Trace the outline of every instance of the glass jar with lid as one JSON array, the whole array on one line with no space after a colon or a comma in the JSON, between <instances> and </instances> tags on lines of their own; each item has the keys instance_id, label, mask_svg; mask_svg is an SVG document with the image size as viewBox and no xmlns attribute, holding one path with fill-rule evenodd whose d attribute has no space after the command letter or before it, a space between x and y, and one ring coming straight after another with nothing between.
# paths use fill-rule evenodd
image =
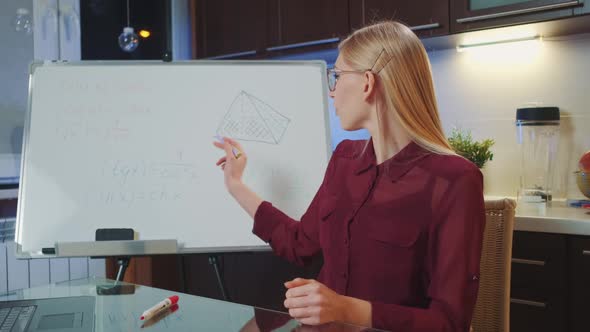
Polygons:
<instances>
[{"instance_id":1,"label":"glass jar with lid","mask_svg":"<svg viewBox=\"0 0 590 332\"><path fill-rule=\"evenodd\" d=\"M525 107L517 109L516 116L517 141L520 148L520 183L518 193L518 201L525 202L541 203L551 201L552 197L552 186L556 162L560 131L560 113L558 107Z\"/></svg>"}]
</instances>

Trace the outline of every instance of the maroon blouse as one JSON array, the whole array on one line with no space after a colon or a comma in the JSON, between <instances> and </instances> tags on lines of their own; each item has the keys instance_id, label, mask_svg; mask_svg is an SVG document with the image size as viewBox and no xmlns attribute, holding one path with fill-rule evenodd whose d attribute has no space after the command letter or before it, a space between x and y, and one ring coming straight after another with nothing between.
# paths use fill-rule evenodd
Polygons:
<instances>
[{"instance_id":1,"label":"maroon blouse","mask_svg":"<svg viewBox=\"0 0 590 332\"><path fill-rule=\"evenodd\" d=\"M323 182L308 209L299 222L287 216L268 202L263 202L256 212L253 232L263 240L269 242L275 253L297 264L306 264L314 254L323 251L324 263L318 280L338 293L366 300L372 303L372 327L397 331L468 331L478 290L479 267L485 217L482 174L474 164L458 156L440 155L428 152L415 143L410 143L393 157L377 166L372 141L342 141L331 156Z\"/></svg>"}]
</instances>

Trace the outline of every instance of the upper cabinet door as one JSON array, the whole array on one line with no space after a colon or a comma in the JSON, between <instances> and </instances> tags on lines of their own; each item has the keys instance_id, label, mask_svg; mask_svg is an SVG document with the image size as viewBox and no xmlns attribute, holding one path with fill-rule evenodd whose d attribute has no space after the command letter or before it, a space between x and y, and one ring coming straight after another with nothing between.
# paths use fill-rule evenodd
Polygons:
<instances>
[{"instance_id":1,"label":"upper cabinet door","mask_svg":"<svg viewBox=\"0 0 590 332\"><path fill-rule=\"evenodd\" d=\"M555 19L572 16L575 9L583 6L584 1L579 0L494 0L451 0L451 32L458 32L525 23Z\"/></svg>"},{"instance_id":2,"label":"upper cabinet door","mask_svg":"<svg viewBox=\"0 0 590 332\"><path fill-rule=\"evenodd\" d=\"M38 0L32 2L34 18L34 58L40 60L61 60L76 61L81 59L81 36L80 13L80 5L79 0Z\"/></svg>"},{"instance_id":3,"label":"upper cabinet door","mask_svg":"<svg viewBox=\"0 0 590 332\"><path fill-rule=\"evenodd\" d=\"M310 47L318 45L330 45L333 47L340 38L348 35L350 29L349 25L348 6L347 1L337 0L274 0L269 2L271 3L271 23L270 28L271 40L269 51L280 49L299 48Z\"/></svg>"},{"instance_id":4,"label":"upper cabinet door","mask_svg":"<svg viewBox=\"0 0 590 332\"><path fill-rule=\"evenodd\" d=\"M230 58L236 57L254 56L257 51L263 50L268 44L269 0L195 0L193 9L194 17L194 43L195 47L194 54L195 58L204 58L218 56Z\"/></svg>"},{"instance_id":5,"label":"upper cabinet door","mask_svg":"<svg viewBox=\"0 0 590 332\"><path fill-rule=\"evenodd\" d=\"M397 0L350 0L350 24L353 29L357 29L375 22L383 20L397 20L409 26L419 37L425 37L443 35L449 33L449 4L448 0L417 0L413 1Z\"/></svg>"}]
</instances>

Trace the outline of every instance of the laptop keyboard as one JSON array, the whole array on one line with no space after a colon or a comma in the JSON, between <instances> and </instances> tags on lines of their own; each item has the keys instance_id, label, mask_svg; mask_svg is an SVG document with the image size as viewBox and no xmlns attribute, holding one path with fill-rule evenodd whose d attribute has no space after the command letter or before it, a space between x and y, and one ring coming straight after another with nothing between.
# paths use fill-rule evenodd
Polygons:
<instances>
[{"instance_id":1,"label":"laptop keyboard","mask_svg":"<svg viewBox=\"0 0 590 332\"><path fill-rule=\"evenodd\" d=\"M0 309L0 332L24 332L33 316L36 306L18 306Z\"/></svg>"}]
</instances>

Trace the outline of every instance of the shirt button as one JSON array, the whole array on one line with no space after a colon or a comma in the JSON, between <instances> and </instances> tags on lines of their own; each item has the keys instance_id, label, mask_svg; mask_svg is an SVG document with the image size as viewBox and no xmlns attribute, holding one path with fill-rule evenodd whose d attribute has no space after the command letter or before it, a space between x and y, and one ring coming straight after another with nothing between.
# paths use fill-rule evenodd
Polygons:
<instances>
[{"instance_id":1,"label":"shirt button","mask_svg":"<svg viewBox=\"0 0 590 332\"><path fill-rule=\"evenodd\" d=\"M342 272L342 277L346 279L347 278L347 274L345 271L343 274Z\"/></svg>"},{"instance_id":2,"label":"shirt button","mask_svg":"<svg viewBox=\"0 0 590 332\"><path fill-rule=\"evenodd\" d=\"M348 246L348 239L344 239L344 245Z\"/></svg>"}]
</instances>

